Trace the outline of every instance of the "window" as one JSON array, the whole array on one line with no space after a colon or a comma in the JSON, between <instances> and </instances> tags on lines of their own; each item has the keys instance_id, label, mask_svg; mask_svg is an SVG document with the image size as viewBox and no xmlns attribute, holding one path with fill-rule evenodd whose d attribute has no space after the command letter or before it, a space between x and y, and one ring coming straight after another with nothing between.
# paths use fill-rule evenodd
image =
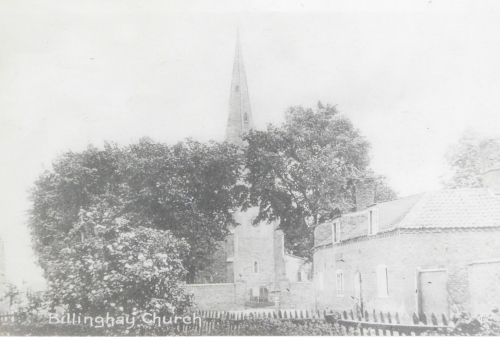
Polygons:
<instances>
[{"instance_id":1,"label":"window","mask_svg":"<svg viewBox=\"0 0 500 337\"><path fill-rule=\"evenodd\" d=\"M300 282L302 281L302 274L300 270L297 272L297 281Z\"/></svg>"},{"instance_id":2,"label":"window","mask_svg":"<svg viewBox=\"0 0 500 337\"><path fill-rule=\"evenodd\" d=\"M248 123L248 115L246 112L244 115L244 122L247 123Z\"/></svg>"},{"instance_id":3,"label":"window","mask_svg":"<svg viewBox=\"0 0 500 337\"><path fill-rule=\"evenodd\" d=\"M388 297L389 295L388 271L388 268L384 265L379 265L377 268L378 293L379 297Z\"/></svg>"},{"instance_id":4,"label":"window","mask_svg":"<svg viewBox=\"0 0 500 337\"><path fill-rule=\"evenodd\" d=\"M236 85L235 88L235 92L239 92L239 85Z\"/></svg>"},{"instance_id":5,"label":"window","mask_svg":"<svg viewBox=\"0 0 500 337\"><path fill-rule=\"evenodd\" d=\"M258 262L256 261L254 261L254 273L256 273L256 275L259 271Z\"/></svg>"},{"instance_id":6,"label":"window","mask_svg":"<svg viewBox=\"0 0 500 337\"><path fill-rule=\"evenodd\" d=\"M373 235L377 234L378 230L378 212L376 209L372 209L368 211L368 216L369 220L368 221L369 225L368 232L369 235Z\"/></svg>"},{"instance_id":7,"label":"window","mask_svg":"<svg viewBox=\"0 0 500 337\"><path fill-rule=\"evenodd\" d=\"M336 273L336 292L338 297L343 297L344 295L344 280L343 271L341 270L337 270Z\"/></svg>"},{"instance_id":8,"label":"window","mask_svg":"<svg viewBox=\"0 0 500 337\"><path fill-rule=\"evenodd\" d=\"M334 221L332 225L332 241L333 243L337 243L340 242L340 222L338 221Z\"/></svg>"}]
</instances>

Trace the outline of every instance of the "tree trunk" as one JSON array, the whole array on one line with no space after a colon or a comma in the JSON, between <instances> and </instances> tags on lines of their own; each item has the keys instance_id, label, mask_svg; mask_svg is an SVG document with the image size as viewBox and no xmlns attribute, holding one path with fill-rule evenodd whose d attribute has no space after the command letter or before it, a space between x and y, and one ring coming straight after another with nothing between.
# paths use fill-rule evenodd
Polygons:
<instances>
[{"instance_id":1,"label":"tree trunk","mask_svg":"<svg viewBox=\"0 0 500 337\"><path fill-rule=\"evenodd\" d=\"M193 284L195 282L196 270L194 266L190 266L188 269L188 273L186 279L186 283L189 284Z\"/></svg>"}]
</instances>

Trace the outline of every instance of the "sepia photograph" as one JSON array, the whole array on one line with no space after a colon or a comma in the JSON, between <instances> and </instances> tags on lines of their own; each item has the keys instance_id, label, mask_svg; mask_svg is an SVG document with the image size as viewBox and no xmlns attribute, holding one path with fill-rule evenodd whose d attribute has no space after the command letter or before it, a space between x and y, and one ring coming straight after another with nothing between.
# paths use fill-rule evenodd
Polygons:
<instances>
[{"instance_id":1,"label":"sepia photograph","mask_svg":"<svg viewBox=\"0 0 500 337\"><path fill-rule=\"evenodd\" d=\"M500 2L450 0L256 1L19 0L0 3L0 336L242 336L383 335L500 336Z\"/></svg>"}]
</instances>

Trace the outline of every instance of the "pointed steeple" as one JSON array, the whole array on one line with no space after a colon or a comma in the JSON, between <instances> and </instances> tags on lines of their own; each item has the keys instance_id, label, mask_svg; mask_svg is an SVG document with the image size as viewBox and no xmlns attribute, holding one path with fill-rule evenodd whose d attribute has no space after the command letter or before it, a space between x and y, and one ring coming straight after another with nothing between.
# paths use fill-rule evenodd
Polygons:
<instances>
[{"instance_id":1,"label":"pointed steeple","mask_svg":"<svg viewBox=\"0 0 500 337\"><path fill-rule=\"evenodd\" d=\"M241 135L253 129L253 123L251 111L247 84L239 36L239 30L237 36L236 48L232 79L230 96L229 113L226 135L226 140L234 144L241 146L245 145L241 137Z\"/></svg>"}]
</instances>

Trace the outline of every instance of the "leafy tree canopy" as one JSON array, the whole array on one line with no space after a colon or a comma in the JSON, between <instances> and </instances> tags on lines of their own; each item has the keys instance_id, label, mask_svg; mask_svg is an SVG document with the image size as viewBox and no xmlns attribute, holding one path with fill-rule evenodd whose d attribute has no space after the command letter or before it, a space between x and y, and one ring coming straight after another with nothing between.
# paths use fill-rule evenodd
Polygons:
<instances>
[{"instance_id":1,"label":"leafy tree canopy","mask_svg":"<svg viewBox=\"0 0 500 337\"><path fill-rule=\"evenodd\" d=\"M339 114L334 106L318 104L316 111L298 106L290 108L286 114L286 122L280 127L269 125L267 131L251 131L245 138L248 143L246 152L247 182L250 187L250 197L249 204L259 205L260 211L254 222L279 220L280 227L285 233L287 249L300 256L310 256L313 229L318 224L338 214L352 211L355 203L354 182L366 175L369 162L369 144L366 140L347 118ZM381 201L391 200L396 194L389 188L383 179L379 179L377 183L381 192L377 198Z\"/></svg>"},{"instance_id":2,"label":"leafy tree canopy","mask_svg":"<svg viewBox=\"0 0 500 337\"><path fill-rule=\"evenodd\" d=\"M398 195L397 194L388 183L387 177L386 177L382 175L378 175L376 176L375 177L375 203L379 203L389 201L396 199L397 199Z\"/></svg>"},{"instance_id":3,"label":"leafy tree canopy","mask_svg":"<svg viewBox=\"0 0 500 337\"><path fill-rule=\"evenodd\" d=\"M193 279L197 269L210 261L210 257L216 249L214 242L224 239L229 224L235 224L230 211L240 205L240 197L246 188L237 184L240 174L241 160L236 147L228 144L203 144L189 140L174 146L169 146L144 139L123 149L109 143L101 150L91 147L80 153L68 152L59 157L53 164L53 168L41 175L31 193L30 226L36 254L49 282L57 279L59 265L68 255L69 240L75 240L80 234L80 244L90 245L88 249L95 249L101 242L93 227L82 221L82 214L96 208L101 209L104 201L113 207L119 207L119 211L112 213L115 219L126 218L127 226L112 227L117 231L142 231L135 234L152 235L149 230L166 231L178 239L185 240L190 250L178 249L189 278ZM108 219L106 225L112 226L114 219ZM102 210L102 216L106 218L106 211ZM95 220L95 227L100 223ZM95 258L103 259L104 255Z\"/></svg>"},{"instance_id":4,"label":"leafy tree canopy","mask_svg":"<svg viewBox=\"0 0 500 337\"><path fill-rule=\"evenodd\" d=\"M478 134L470 130L464 132L457 144L450 146L445 157L450 169L450 174L442 179L442 183L445 188L474 188L481 187L480 172L481 172L480 161L480 145L483 140Z\"/></svg>"}]
</instances>

